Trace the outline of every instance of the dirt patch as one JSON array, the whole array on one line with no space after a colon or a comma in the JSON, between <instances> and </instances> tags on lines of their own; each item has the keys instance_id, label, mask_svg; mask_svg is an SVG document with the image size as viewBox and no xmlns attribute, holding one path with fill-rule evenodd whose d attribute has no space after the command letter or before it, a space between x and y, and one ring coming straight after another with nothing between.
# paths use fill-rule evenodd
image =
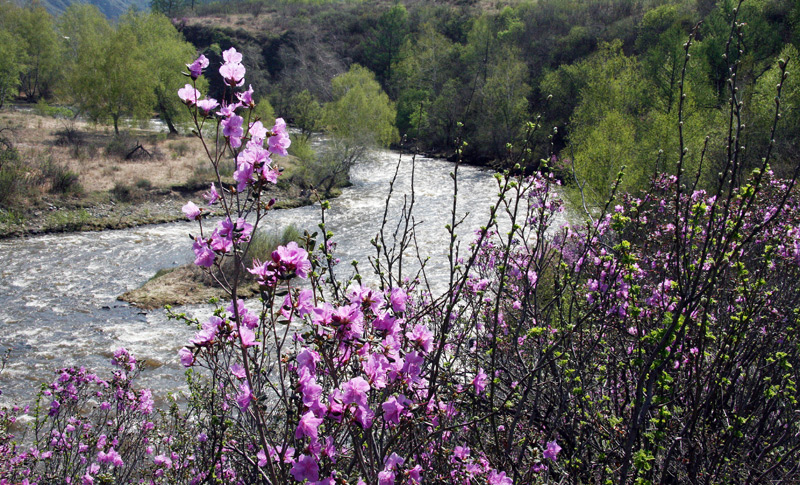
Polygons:
<instances>
[{"instance_id":1,"label":"dirt patch","mask_svg":"<svg viewBox=\"0 0 800 485\"><path fill-rule=\"evenodd\" d=\"M173 269L162 270L140 288L125 293L117 298L140 308L151 310L152 309L162 308L167 305L181 305L206 303L213 298L222 299L230 298L227 292L217 284L207 272L193 264L187 264ZM258 285L253 283L239 287L238 294L241 298L248 298L258 294Z\"/></svg>"}]
</instances>

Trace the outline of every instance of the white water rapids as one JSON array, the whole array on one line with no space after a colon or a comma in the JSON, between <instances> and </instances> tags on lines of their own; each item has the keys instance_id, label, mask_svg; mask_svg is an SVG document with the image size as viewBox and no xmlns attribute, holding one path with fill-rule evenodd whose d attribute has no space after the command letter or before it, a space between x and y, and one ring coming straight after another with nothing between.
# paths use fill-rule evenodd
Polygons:
<instances>
[{"instance_id":1,"label":"white water rapids","mask_svg":"<svg viewBox=\"0 0 800 485\"><path fill-rule=\"evenodd\" d=\"M115 299L120 293L139 287L161 268L176 266L194 260L188 233L197 231L194 223L184 222L113 231L49 235L0 241L0 353L10 349L10 358L0 378L0 404L31 403L41 383L52 381L55 369L66 366L85 366L106 377L112 352L122 345L149 363L138 385L154 388L156 396L181 388L184 378L176 353L195 332L178 322L168 321L163 310L145 312ZM389 185L400 155L384 150L368 161L357 164L350 173L353 184L338 198L332 200L326 226L333 231L342 273L351 274L350 261L358 259L361 273L368 274L367 257L376 254L369 241L379 230ZM415 184L415 218L421 255L430 255L429 276L442 278L446 274L447 232L453 198L452 163L417 156ZM470 214L458 230L464 249L472 239L472 231L487 222L488 210L498 189L491 172L479 168L460 166L458 212ZM320 213L318 205L271 212L264 225L269 229L293 224L311 232L317 230ZM390 210L390 219L396 218L403 204L403 194L410 194L411 157L404 155ZM208 313L208 306L189 306L177 309L195 315Z\"/></svg>"}]
</instances>

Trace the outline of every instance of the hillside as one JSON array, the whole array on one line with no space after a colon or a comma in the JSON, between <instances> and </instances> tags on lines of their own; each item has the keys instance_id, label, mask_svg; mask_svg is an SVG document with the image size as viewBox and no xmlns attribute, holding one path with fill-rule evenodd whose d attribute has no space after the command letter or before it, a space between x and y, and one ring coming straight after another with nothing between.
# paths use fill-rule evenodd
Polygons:
<instances>
[{"instance_id":1,"label":"hillside","mask_svg":"<svg viewBox=\"0 0 800 485\"><path fill-rule=\"evenodd\" d=\"M149 0L48 0L40 0L40 2L52 15L57 16L64 12L69 5L73 3L86 3L94 5L107 17L111 19L117 18L132 7L139 10L149 10ZM26 3L18 0L17 3L21 5Z\"/></svg>"}]
</instances>

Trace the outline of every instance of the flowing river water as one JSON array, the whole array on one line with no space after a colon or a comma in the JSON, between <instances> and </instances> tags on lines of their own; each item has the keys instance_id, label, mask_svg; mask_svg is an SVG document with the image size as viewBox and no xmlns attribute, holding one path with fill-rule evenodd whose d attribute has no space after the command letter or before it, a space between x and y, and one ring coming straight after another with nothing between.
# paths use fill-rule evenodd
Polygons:
<instances>
[{"instance_id":1,"label":"flowing river water","mask_svg":"<svg viewBox=\"0 0 800 485\"><path fill-rule=\"evenodd\" d=\"M110 368L109 360L114 350L122 346L148 362L139 385L154 388L156 396L181 388L184 378L176 353L195 332L182 324L167 320L165 310L143 311L115 299L123 292L139 287L159 269L176 266L194 260L188 233L197 231L195 223L183 222L112 231L49 235L0 241L0 353L10 349L10 359L0 377L0 404L31 403L41 383L52 381L54 369L66 366L85 366L106 377ZM328 228L333 231L337 255L341 260L340 270L345 276L353 271L350 262L358 259L362 274L369 270L368 257L376 253L369 241L379 230L390 181L400 157L396 152L382 151L351 169L351 186L332 202L326 217ZM445 226L449 221L453 198L452 163L417 156L415 174L415 218L421 255L430 255L429 274L434 281L446 275L447 234ZM459 229L462 247L471 242L473 230L487 223L488 209L498 189L490 171L462 165L459 170L458 214L470 213ZM312 231L317 230L321 210L318 205L271 212L264 225L268 228L280 228L290 224ZM403 194L410 194L412 157L404 155L389 214L397 216L403 204ZM179 309L199 317L211 311L209 305L193 305Z\"/></svg>"}]
</instances>

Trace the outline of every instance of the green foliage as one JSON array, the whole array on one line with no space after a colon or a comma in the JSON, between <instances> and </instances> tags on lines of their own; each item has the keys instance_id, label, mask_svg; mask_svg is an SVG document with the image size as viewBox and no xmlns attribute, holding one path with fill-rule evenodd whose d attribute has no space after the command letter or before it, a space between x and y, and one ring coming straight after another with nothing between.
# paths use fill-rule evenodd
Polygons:
<instances>
[{"instance_id":1,"label":"green foliage","mask_svg":"<svg viewBox=\"0 0 800 485\"><path fill-rule=\"evenodd\" d=\"M797 151L800 146L800 98L800 80L796 75L800 53L794 45L787 45L780 54L779 59L787 61L789 74L785 79L781 80L781 70L777 62L758 79L755 86L752 102L753 111L750 115L753 121L753 129L748 132L748 145L753 147L755 153L759 153L769 142L776 105L777 87L783 80L780 101L782 118L778 124L774 138L776 142L773 166L780 176L789 176L797 164Z\"/></svg>"},{"instance_id":2,"label":"green foliage","mask_svg":"<svg viewBox=\"0 0 800 485\"><path fill-rule=\"evenodd\" d=\"M349 72L334 78L331 84L334 100L324 106L322 113L323 126L331 138L324 152L305 168L312 173L317 187L322 188L326 195L330 195L332 189L346 182L350 168L358 160L366 155L370 149L380 146L386 146L399 140L397 129L394 124L396 117L396 108L375 78L371 71L354 63Z\"/></svg>"},{"instance_id":3,"label":"green foliage","mask_svg":"<svg viewBox=\"0 0 800 485\"><path fill-rule=\"evenodd\" d=\"M655 154L643 153L637 139L638 120L642 119L648 111L652 88L642 76L640 66L635 59L622 54L621 43L617 42L606 46L581 67L586 76L579 91L579 101L570 119L573 128L569 136L571 146L569 155L573 157L579 178L588 182L587 190L594 200L598 202L607 198L612 184L623 166L627 167L625 187L638 187L651 172L649 162L655 161Z\"/></svg>"},{"instance_id":4,"label":"green foliage","mask_svg":"<svg viewBox=\"0 0 800 485\"><path fill-rule=\"evenodd\" d=\"M72 118L76 115L70 108L59 106L50 106L44 99L40 99L36 104L35 109L36 113L42 116L47 116L55 118Z\"/></svg>"},{"instance_id":5,"label":"green foliage","mask_svg":"<svg viewBox=\"0 0 800 485\"><path fill-rule=\"evenodd\" d=\"M16 36L10 31L0 28L0 108L2 108L6 100L16 98L20 82L20 76L24 69L21 52L22 46Z\"/></svg>"},{"instance_id":6,"label":"green foliage","mask_svg":"<svg viewBox=\"0 0 800 485\"><path fill-rule=\"evenodd\" d=\"M18 196L25 190L24 181L24 176L25 170L21 163L19 155L15 148L3 138L0 142L0 207L8 208L12 206Z\"/></svg>"},{"instance_id":7,"label":"green foliage","mask_svg":"<svg viewBox=\"0 0 800 485\"><path fill-rule=\"evenodd\" d=\"M275 114L274 109L270 102L268 98L264 97L259 100L253 112L253 116L261 120L264 126L268 128L273 126L275 122Z\"/></svg>"},{"instance_id":8,"label":"green foliage","mask_svg":"<svg viewBox=\"0 0 800 485\"><path fill-rule=\"evenodd\" d=\"M399 140L398 132L394 124L397 109L377 82L372 72L361 66L354 64L347 73L338 76L331 81L334 101L324 106L323 119L327 131L335 137L350 144L386 146Z\"/></svg>"},{"instance_id":9,"label":"green foliage","mask_svg":"<svg viewBox=\"0 0 800 485\"><path fill-rule=\"evenodd\" d=\"M179 11L187 6L188 2L185 0L150 0L150 7L153 13L163 14L164 16L171 17ZM191 0L191 5L194 9L195 0Z\"/></svg>"},{"instance_id":10,"label":"green foliage","mask_svg":"<svg viewBox=\"0 0 800 485\"><path fill-rule=\"evenodd\" d=\"M303 136L291 135L291 144L288 150L289 154L295 157L300 161L302 166L307 167L312 163L316 157L316 154L309 141L308 138ZM308 185L316 185L314 182Z\"/></svg>"},{"instance_id":11,"label":"green foliage","mask_svg":"<svg viewBox=\"0 0 800 485\"><path fill-rule=\"evenodd\" d=\"M400 55L409 32L409 25L408 12L402 4L395 4L387 11L382 14L378 20L376 28L372 31L372 37L367 43L365 50L365 58L370 60L369 66L375 73L377 78L389 92L394 92L394 71L397 65L401 60Z\"/></svg>"},{"instance_id":12,"label":"green foliage","mask_svg":"<svg viewBox=\"0 0 800 485\"><path fill-rule=\"evenodd\" d=\"M303 90L293 96L290 105L290 114L291 120L296 127L300 128L302 136L307 142L310 135L321 128L322 109L319 103L308 90Z\"/></svg>"},{"instance_id":13,"label":"green foliage","mask_svg":"<svg viewBox=\"0 0 800 485\"><path fill-rule=\"evenodd\" d=\"M8 30L16 39L16 48L19 55L18 61L22 68L19 86L22 93L31 101L35 101L46 95L50 95L54 84L58 79L60 73L61 47L52 17L42 6L36 3L32 3L23 8L17 8L10 4L4 3L0 9L2 13L0 17L0 30Z\"/></svg>"},{"instance_id":14,"label":"green foliage","mask_svg":"<svg viewBox=\"0 0 800 485\"><path fill-rule=\"evenodd\" d=\"M121 17L118 29L130 28L136 37L135 47L144 54L143 60L155 98L154 106L162 119L167 125L171 133L177 133L176 124L189 122L188 112L176 95L177 90L183 87L188 79L180 73L186 70L185 64L195 56L196 50L192 45L186 42L167 17L157 14L138 13L130 12ZM202 78L197 81L197 88L205 92L207 88L207 82Z\"/></svg>"},{"instance_id":15,"label":"green foliage","mask_svg":"<svg viewBox=\"0 0 800 485\"><path fill-rule=\"evenodd\" d=\"M98 40L95 44L85 45L73 69L71 79L71 88L81 109L92 119L100 121L112 120L116 134L119 133L119 121L124 115L142 119L148 116L156 101L156 97L153 87L157 82L156 74L148 67L148 53L139 45L134 25L124 22L106 37L95 32L84 37ZM97 26L105 30L101 24Z\"/></svg>"}]
</instances>

